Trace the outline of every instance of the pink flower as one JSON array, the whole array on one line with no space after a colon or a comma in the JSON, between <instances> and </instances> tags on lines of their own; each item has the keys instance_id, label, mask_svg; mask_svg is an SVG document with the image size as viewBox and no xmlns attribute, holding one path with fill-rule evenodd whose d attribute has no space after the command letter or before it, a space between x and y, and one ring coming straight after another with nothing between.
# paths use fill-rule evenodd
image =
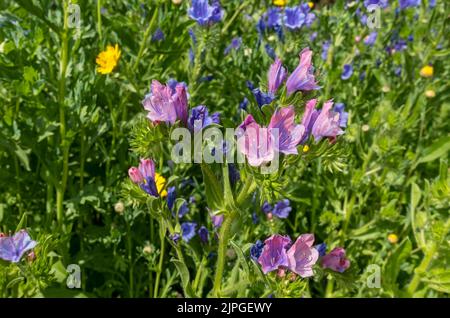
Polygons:
<instances>
[{"instance_id":1,"label":"pink flower","mask_svg":"<svg viewBox=\"0 0 450 318\"><path fill-rule=\"evenodd\" d=\"M340 247L336 247L329 253L324 256L323 257L321 262L323 268L328 268L334 271L342 273L343 272L350 267L350 260L349 260L345 257L346 253L344 248Z\"/></svg>"},{"instance_id":2,"label":"pink flower","mask_svg":"<svg viewBox=\"0 0 450 318\"><path fill-rule=\"evenodd\" d=\"M150 177L154 178L155 174L155 166L153 160L149 159L141 159L140 162L139 166L139 170L144 178Z\"/></svg>"},{"instance_id":3,"label":"pink flower","mask_svg":"<svg viewBox=\"0 0 450 318\"><path fill-rule=\"evenodd\" d=\"M273 115L272 115L270 123L268 127L272 132L274 129L278 129L278 142L274 142L275 149L280 152L286 154L298 154L297 150L297 146L300 142L305 131L305 126L298 124L297 126L294 122L295 114L293 105L286 107L277 109Z\"/></svg>"},{"instance_id":4,"label":"pink flower","mask_svg":"<svg viewBox=\"0 0 450 318\"><path fill-rule=\"evenodd\" d=\"M188 107L186 89L184 85L180 83L176 85L174 94L172 88L168 85L164 85L153 79L151 86L151 93L144 98L143 102L144 109L148 111L147 117L154 123L165 122L169 124L173 124L179 119L185 126L187 122L187 109Z\"/></svg>"},{"instance_id":5,"label":"pink flower","mask_svg":"<svg viewBox=\"0 0 450 318\"><path fill-rule=\"evenodd\" d=\"M340 114L331 110L334 102L330 101L324 103L324 105L316 119L312 127L311 132L316 142L320 140L324 137L335 137L344 133L344 132L340 127Z\"/></svg>"},{"instance_id":6,"label":"pink flower","mask_svg":"<svg viewBox=\"0 0 450 318\"><path fill-rule=\"evenodd\" d=\"M314 275L312 268L317 261L319 257L318 251L314 248L312 246L314 242L314 234L303 234L298 237L296 241L292 246L287 252L288 260L288 265L289 269L304 278L306 277L310 277Z\"/></svg>"},{"instance_id":7,"label":"pink flower","mask_svg":"<svg viewBox=\"0 0 450 318\"><path fill-rule=\"evenodd\" d=\"M129 176L133 183L138 184L142 183L144 180L144 179L141 173L138 168L134 167L131 167L128 171Z\"/></svg>"},{"instance_id":8,"label":"pink flower","mask_svg":"<svg viewBox=\"0 0 450 318\"><path fill-rule=\"evenodd\" d=\"M312 52L309 48L305 48L300 54L300 63L294 71L288 78L286 83L287 91L287 95L289 96L297 91L305 91L316 90L320 88L317 86L313 72L313 67L311 62L312 58Z\"/></svg>"},{"instance_id":9,"label":"pink flower","mask_svg":"<svg viewBox=\"0 0 450 318\"><path fill-rule=\"evenodd\" d=\"M281 266L288 267L288 261L286 251L286 247L292 242L289 238L277 234L272 236L265 240L265 244L261 254L258 259L258 261L262 267L262 270L265 274L271 271L277 270Z\"/></svg>"},{"instance_id":10,"label":"pink flower","mask_svg":"<svg viewBox=\"0 0 450 318\"><path fill-rule=\"evenodd\" d=\"M287 73L286 69L282 66L282 61L278 58L276 58L274 62L270 67L268 74L268 92L274 94L275 94L279 87L284 81L287 75Z\"/></svg>"}]
</instances>

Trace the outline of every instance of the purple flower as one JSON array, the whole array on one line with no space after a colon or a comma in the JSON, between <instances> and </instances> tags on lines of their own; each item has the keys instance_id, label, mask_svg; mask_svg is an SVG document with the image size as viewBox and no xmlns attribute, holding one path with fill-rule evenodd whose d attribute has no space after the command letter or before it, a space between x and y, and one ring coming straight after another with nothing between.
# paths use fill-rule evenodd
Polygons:
<instances>
[{"instance_id":1,"label":"purple flower","mask_svg":"<svg viewBox=\"0 0 450 318\"><path fill-rule=\"evenodd\" d=\"M298 66L288 78L286 83L287 91L288 96L297 91L307 91L320 89L317 85L313 73L313 67L311 62L312 58L312 52L309 48L305 48L300 54L300 62Z\"/></svg>"},{"instance_id":2,"label":"purple flower","mask_svg":"<svg viewBox=\"0 0 450 318\"><path fill-rule=\"evenodd\" d=\"M219 124L220 120L219 113L215 113L210 116L207 107L203 105L201 105L191 109L191 112L188 121L188 128L195 133L210 125L215 124Z\"/></svg>"},{"instance_id":3,"label":"purple flower","mask_svg":"<svg viewBox=\"0 0 450 318\"><path fill-rule=\"evenodd\" d=\"M261 254L264 246L265 244L259 240L258 240L251 246L250 251L250 256L253 260L257 261Z\"/></svg>"},{"instance_id":4,"label":"purple flower","mask_svg":"<svg viewBox=\"0 0 450 318\"><path fill-rule=\"evenodd\" d=\"M280 9L275 7L269 9L266 14L267 19L267 23L266 24L268 28L270 28L274 29L281 26L281 18Z\"/></svg>"},{"instance_id":5,"label":"purple flower","mask_svg":"<svg viewBox=\"0 0 450 318\"><path fill-rule=\"evenodd\" d=\"M348 112L345 112L345 104L343 103L336 103L333 109L334 112L339 113L339 126L344 128L347 127L348 116Z\"/></svg>"},{"instance_id":6,"label":"purple flower","mask_svg":"<svg viewBox=\"0 0 450 318\"><path fill-rule=\"evenodd\" d=\"M396 67L394 70L394 74L397 76L401 76L402 71L402 67L400 66Z\"/></svg>"},{"instance_id":7,"label":"purple flower","mask_svg":"<svg viewBox=\"0 0 450 318\"><path fill-rule=\"evenodd\" d=\"M350 267L350 261L345 257L346 255L345 249L341 247L338 247L334 249L329 253L322 258L322 267L324 268L328 268L334 271L342 273L347 269Z\"/></svg>"},{"instance_id":8,"label":"purple flower","mask_svg":"<svg viewBox=\"0 0 450 318\"><path fill-rule=\"evenodd\" d=\"M322 45L322 49L321 56L322 60L326 61L328 57L328 53L331 43L330 41L324 41Z\"/></svg>"},{"instance_id":9,"label":"purple flower","mask_svg":"<svg viewBox=\"0 0 450 318\"><path fill-rule=\"evenodd\" d=\"M214 228L219 228L222 224L224 219L224 215L223 214L220 214L216 215L212 215L211 218L212 223Z\"/></svg>"},{"instance_id":10,"label":"purple flower","mask_svg":"<svg viewBox=\"0 0 450 318\"><path fill-rule=\"evenodd\" d=\"M197 39L195 34L192 28L190 28L189 30L188 28L188 33L191 38L192 41L195 47L196 43L197 45Z\"/></svg>"},{"instance_id":11,"label":"purple flower","mask_svg":"<svg viewBox=\"0 0 450 318\"><path fill-rule=\"evenodd\" d=\"M237 50L239 49L242 43L242 38L240 37L237 37L233 38L229 46L228 45L224 51L224 55L228 55L231 51L232 49Z\"/></svg>"},{"instance_id":12,"label":"purple flower","mask_svg":"<svg viewBox=\"0 0 450 318\"><path fill-rule=\"evenodd\" d=\"M176 233L169 235L169 237L176 245L181 237L179 233Z\"/></svg>"},{"instance_id":13,"label":"purple flower","mask_svg":"<svg viewBox=\"0 0 450 318\"><path fill-rule=\"evenodd\" d=\"M306 103L305 110L305 111L302 118L302 124L305 128L305 131L302 138L301 143L304 143L309 137L311 133L312 128L319 113L319 111L315 109L317 103L317 99L312 99Z\"/></svg>"},{"instance_id":14,"label":"purple flower","mask_svg":"<svg viewBox=\"0 0 450 318\"><path fill-rule=\"evenodd\" d=\"M183 202L181 206L179 207L178 212L178 217L180 218L184 217L188 212L189 214L189 208L187 202Z\"/></svg>"},{"instance_id":15,"label":"purple flower","mask_svg":"<svg viewBox=\"0 0 450 318\"><path fill-rule=\"evenodd\" d=\"M140 159L140 163L138 168L134 167L131 167L128 172L131 180L140 186L140 188L148 194L155 197L160 197L156 186L155 179L155 171L154 162L150 159Z\"/></svg>"},{"instance_id":16,"label":"purple flower","mask_svg":"<svg viewBox=\"0 0 450 318\"><path fill-rule=\"evenodd\" d=\"M261 108L262 106L270 104L275 98L272 93L266 93L262 91L258 88L256 88L252 90L252 92L253 94L259 107Z\"/></svg>"},{"instance_id":17,"label":"purple flower","mask_svg":"<svg viewBox=\"0 0 450 318\"><path fill-rule=\"evenodd\" d=\"M406 49L407 49L407 41L405 41L405 40L401 38L394 42L394 43L393 47L395 51L400 52Z\"/></svg>"},{"instance_id":18,"label":"purple flower","mask_svg":"<svg viewBox=\"0 0 450 318\"><path fill-rule=\"evenodd\" d=\"M347 80L352 76L353 72L353 68L351 64L346 64L343 66L343 70L341 75L341 79L343 80Z\"/></svg>"},{"instance_id":19,"label":"purple flower","mask_svg":"<svg viewBox=\"0 0 450 318\"><path fill-rule=\"evenodd\" d=\"M286 79L287 73L286 69L284 68L280 59L276 58L273 64L270 66L268 74L268 92L272 94L275 94L280 86L284 81Z\"/></svg>"},{"instance_id":20,"label":"purple flower","mask_svg":"<svg viewBox=\"0 0 450 318\"><path fill-rule=\"evenodd\" d=\"M274 49L268 44L265 45L265 50L267 54L270 58L274 59L276 58L276 54Z\"/></svg>"},{"instance_id":21,"label":"purple flower","mask_svg":"<svg viewBox=\"0 0 450 318\"><path fill-rule=\"evenodd\" d=\"M367 36L366 36L364 40L364 44L369 46L373 46L376 41L378 33L375 31L373 32L372 32Z\"/></svg>"},{"instance_id":22,"label":"purple flower","mask_svg":"<svg viewBox=\"0 0 450 318\"><path fill-rule=\"evenodd\" d=\"M231 185L235 185L240 179L240 173L238 169L237 169L235 164L231 163L228 164L229 176Z\"/></svg>"},{"instance_id":23,"label":"purple flower","mask_svg":"<svg viewBox=\"0 0 450 318\"><path fill-rule=\"evenodd\" d=\"M160 28L157 28L157 29L152 36L152 41L156 42L157 41L163 41L165 38L165 36L163 32Z\"/></svg>"},{"instance_id":24,"label":"purple flower","mask_svg":"<svg viewBox=\"0 0 450 318\"><path fill-rule=\"evenodd\" d=\"M151 86L151 93L146 96L143 102L144 109L148 111L147 117L154 123L165 122L169 124L174 124L178 119L185 125L187 120L187 110L188 106L186 89L185 85L180 83L176 85L174 94L172 88L168 85L165 86L153 79Z\"/></svg>"},{"instance_id":25,"label":"purple flower","mask_svg":"<svg viewBox=\"0 0 450 318\"><path fill-rule=\"evenodd\" d=\"M309 38L311 42L314 42L316 39L318 35L318 32L313 32L310 36Z\"/></svg>"},{"instance_id":26,"label":"purple flower","mask_svg":"<svg viewBox=\"0 0 450 318\"><path fill-rule=\"evenodd\" d=\"M202 225L198 231L199 237L200 237L200 241L205 244L208 243L209 237L209 233L206 227Z\"/></svg>"},{"instance_id":27,"label":"purple flower","mask_svg":"<svg viewBox=\"0 0 450 318\"><path fill-rule=\"evenodd\" d=\"M0 259L14 263L18 263L26 252L34 248L37 244L37 242L32 240L26 230L21 230L12 236L8 236L0 237Z\"/></svg>"},{"instance_id":28,"label":"purple flower","mask_svg":"<svg viewBox=\"0 0 450 318\"><path fill-rule=\"evenodd\" d=\"M326 253L326 249L327 247L326 243L321 243L314 246L314 248L318 251L319 255L319 257L323 257Z\"/></svg>"},{"instance_id":29,"label":"purple flower","mask_svg":"<svg viewBox=\"0 0 450 318\"><path fill-rule=\"evenodd\" d=\"M399 6L401 10L403 10L409 7L415 7L420 6L421 2L421 0L399 0Z\"/></svg>"},{"instance_id":30,"label":"purple flower","mask_svg":"<svg viewBox=\"0 0 450 318\"><path fill-rule=\"evenodd\" d=\"M196 230L197 224L194 222L185 222L181 224L182 238L185 242L189 242L196 234Z\"/></svg>"},{"instance_id":31,"label":"purple flower","mask_svg":"<svg viewBox=\"0 0 450 318\"><path fill-rule=\"evenodd\" d=\"M223 11L218 1L214 1L213 5L209 5L209 0L192 0L192 3L188 10L189 17L196 21L199 25L203 26L207 26L220 21L223 16Z\"/></svg>"},{"instance_id":32,"label":"purple flower","mask_svg":"<svg viewBox=\"0 0 450 318\"><path fill-rule=\"evenodd\" d=\"M384 9L385 8L388 6L388 0L364 0L364 6L367 8L372 5L375 5L379 7Z\"/></svg>"},{"instance_id":33,"label":"purple flower","mask_svg":"<svg viewBox=\"0 0 450 318\"><path fill-rule=\"evenodd\" d=\"M435 7L436 5L436 0L429 0L429 8L431 9Z\"/></svg>"},{"instance_id":34,"label":"purple flower","mask_svg":"<svg viewBox=\"0 0 450 318\"><path fill-rule=\"evenodd\" d=\"M297 146L300 142L302 138L305 131L305 127L299 124L295 124L295 112L293 106L278 108L272 116L268 127L270 130L274 140L274 149L281 153L288 154L298 154Z\"/></svg>"},{"instance_id":35,"label":"purple flower","mask_svg":"<svg viewBox=\"0 0 450 318\"><path fill-rule=\"evenodd\" d=\"M275 204L272 213L279 218L287 218L292 209L290 206L290 201L287 199L285 199L280 201Z\"/></svg>"},{"instance_id":36,"label":"purple flower","mask_svg":"<svg viewBox=\"0 0 450 318\"><path fill-rule=\"evenodd\" d=\"M281 266L288 267L288 257L286 251L287 246L291 243L290 238L275 234L265 240L265 244L262 251L260 257L259 255L258 261L262 267L262 271L266 274L271 271L276 270Z\"/></svg>"},{"instance_id":37,"label":"purple flower","mask_svg":"<svg viewBox=\"0 0 450 318\"><path fill-rule=\"evenodd\" d=\"M301 28L302 26L305 22L305 14L304 14L299 6L295 6L297 7L286 7L285 10L284 20L284 24L287 28L291 30L295 30Z\"/></svg>"},{"instance_id":38,"label":"purple flower","mask_svg":"<svg viewBox=\"0 0 450 318\"><path fill-rule=\"evenodd\" d=\"M173 185L173 187L169 187L167 190L168 194L167 197L167 203L169 210L173 213L172 209L173 209L176 197L176 189Z\"/></svg>"},{"instance_id":39,"label":"purple flower","mask_svg":"<svg viewBox=\"0 0 450 318\"><path fill-rule=\"evenodd\" d=\"M259 218L257 214L256 213L252 213L252 220L253 224L258 224L259 222Z\"/></svg>"},{"instance_id":40,"label":"purple flower","mask_svg":"<svg viewBox=\"0 0 450 318\"><path fill-rule=\"evenodd\" d=\"M272 211L272 207L266 200L261 207L261 211L266 214Z\"/></svg>"},{"instance_id":41,"label":"purple flower","mask_svg":"<svg viewBox=\"0 0 450 318\"><path fill-rule=\"evenodd\" d=\"M330 137L334 138L338 135L340 135L344 133L340 126L340 114L331 110L334 102L330 101L324 103L324 105L317 117L312 128L311 132L316 142L320 141L324 137Z\"/></svg>"},{"instance_id":42,"label":"purple flower","mask_svg":"<svg viewBox=\"0 0 450 318\"><path fill-rule=\"evenodd\" d=\"M246 110L249 102L250 101L246 98L248 97L244 97L244 98L240 104L239 105L239 109L241 109Z\"/></svg>"},{"instance_id":43,"label":"purple flower","mask_svg":"<svg viewBox=\"0 0 450 318\"><path fill-rule=\"evenodd\" d=\"M296 241L292 246L287 252L288 261L288 265L289 269L304 278L313 276L314 274L312 267L317 261L319 257L319 252L314 248L312 246L314 242L314 234L303 234L298 237Z\"/></svg>"}]
</instances>

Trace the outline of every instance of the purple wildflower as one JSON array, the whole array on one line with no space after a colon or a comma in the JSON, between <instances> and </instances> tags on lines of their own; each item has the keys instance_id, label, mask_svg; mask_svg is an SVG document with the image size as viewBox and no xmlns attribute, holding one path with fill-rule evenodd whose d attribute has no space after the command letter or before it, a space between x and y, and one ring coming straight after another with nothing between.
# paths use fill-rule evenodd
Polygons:
<instances>
[{"instance_id":1,"label":"purple wildflower","mask_svg":"<svg viewBox=\"0 0 450 318\"><path fill-rule=\"evenodd\" d=\"M264 246L265 245L262 241L258 240L251 246L250 251L250 256L253 260L257 261L261 254Z\"/></svg>"},{"instance_id":2,"label":"purple wildflower","mask_svg":"<svg viewBox=\"0 0 450 318\"><path fill-rule=\"evenodd\" d=\"M280 201L275 204L272 213L279 218L287 218L292 209L290 206L290 201L287 199L285 199Z\"/></svg>"},{"instance_id":3,"label":"purple wildflower","mask_svg":"<svg viewBox=\"0 0 450 318\"><path fill-rule=\"evenodd\" d=\"M265 240L265 244L262 251L260 257L259 255L258 261L262 267L262 271L266 274L271 271L276 270L281 266L288 267L288 257L286 251L287 246L291 243L290 238L275 234Z\"/></svg>"},{"instance_id":4,"label":"purple wildflower","mask_svg":"<svg viewBox=\"0 0 450 318\"><path fill-rule=\"evenodd\" d=\"M205 244L208 243L209 237L209 233L206 227L202 225L198 231L199 237L200 237L200 241Z\"/></svg>"},{"instance_id":5,"label":"purple wildflower","mask_svg":"<svg viewBox=\"0 0 450 318\"><path fill-rule=\"evenodd\" d=\"M353 72L353 68L351 64L346 64L343 66L343 70L341 75L341 79L343 80L347 80L352 76Z\"/></svg>"},{"instance_id":6,"label":"purple wildflower","mask_svg":"<svg viewBox=\"0 0 450 318\"><path fill-rule=\"evenodd\" d=\"M185 242L189 242L196 234L196 230L197 224L194 222L185 222L181 224L182 238Z\"/></svg>"},{"instance_id":7,"label":"purple wildflower","mask_svg":"<svg viewBox=\"0 0 450 318\"><path fill-rule=\"evenodd\" d=\"M329 253L322 258L322 267L324 268L328 268L334 271L342 273L347 269L350 267L350 261L346 258L346 254L345 249L341 247L338 247L334 249Z\"/></svg>"},{"instance_id":8,"label":"purple wildflower","mask_svg":"<svg viewBox=\"0 0 450 318\"><path fill-rule=\"evenodd\" d=\"M26 252L34 248L37 244L37 242L32 240L29 234L25 230L21 230L12 236L8 236L0 237L0 259L15 263L18 263Z\"/></svg>"},{"instance_id":9,"label":"purple wildflower","mask_svg":"<svg viewBox=\"0 0 450 318\"><path fill-rule=\"evenodd\" d=\"M220 120L219 113L215 113L210 116L207 107L203 105L201 105L191 109L191 112L188 121L188 128L195 133L212 124L219 124Z\"/></svg>"}]
</instances>

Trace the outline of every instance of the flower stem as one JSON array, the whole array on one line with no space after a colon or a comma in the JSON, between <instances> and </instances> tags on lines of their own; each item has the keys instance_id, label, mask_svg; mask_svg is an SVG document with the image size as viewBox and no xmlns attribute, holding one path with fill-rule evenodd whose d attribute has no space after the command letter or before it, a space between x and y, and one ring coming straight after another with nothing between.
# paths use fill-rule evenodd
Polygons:
<instances>
[{"instance_id":1,"label":"flower stem","mask_svg":"<svg viewBox=\"0 0 450 318\"><path fill-rule=\"evenodd\" d=\"M102 40L102 27L101 10L101 0L97 0L97 28L99 37L99 41L101 44Z\"/></svg>"},{"instance_id":2,"label":"flower stem","mask_svg":"<svg viewBox=\"0 0 450 318\"><path fill-rule=\"evenodd\" d=\"M226 251L229 239L230 234L231 226L237 214L237 211L233 211L227 215L221 227L219 238L218 256L216 268L215 276L214 280L213 293L215 297L219 297L220 293L222 278L225 265L225 261Z\"/></svg>"},{"instance_id":3,"label":"flower stem","mask_svg":"<svg viewBox=\"0 0 450 318\"><path fill-rule=\"evenodd\" d=\"M161 250L160 255L156 277L154 291L154 298L157 298L158 296L160 278L162 271L164 257L165 249L165 237L166 229L163 221L161 218L160 223L160 233Z\"/></svg>"}]
</instances>

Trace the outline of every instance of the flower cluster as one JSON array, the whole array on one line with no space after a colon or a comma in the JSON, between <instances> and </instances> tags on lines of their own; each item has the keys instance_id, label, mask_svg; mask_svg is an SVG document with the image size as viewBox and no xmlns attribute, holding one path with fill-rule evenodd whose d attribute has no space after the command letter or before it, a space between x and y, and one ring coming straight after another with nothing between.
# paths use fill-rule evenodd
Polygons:
<instances>
[{"instance_id":1,"label":"flower cluster","mask_svg":"<svg viewBox=\"0 0 450 318\"><path fill-rule=\"evenodd\" d=\"M128 171L129 176L133 183L138 184L142 190L151 196L156 197L166 197L168 193L165 188L166 183L166 179L161 175L155 172L155 168L153 160L149 159L141 159L140 163L138 167L131 167Z\"/></svg>"},{"instance_id":2,"label":"flower cluster","mask_svg":"<svg viewBox=\"0 0 450 318\"><path fill-rule=\"evenodd\" d=\"M261 35L265 30L273 30L277 32L280 37L282 37L282 29L283 25L290 31L295 31L305 26L310 27L316 18L315 14L311 12L312 4L304 3L298 6L284 8L284 10L278 7L274 7L269 9L259 20L257 26L258 31Z\"/></svg>"},{"instance_id":3,"label":"flower cluster","mask_svg":"<svg viewBox=\"0 0 450 318\"><path fill-rule=\"evenodd\" d=\"M223 10L220 4L220 0L213 0L211 6L208 0L192 0L192 4L188 11L189 17L196 21L199 25L204 26L208 26L218 22L222 20L223 14Z\"/></svg>"}]
</instances>

